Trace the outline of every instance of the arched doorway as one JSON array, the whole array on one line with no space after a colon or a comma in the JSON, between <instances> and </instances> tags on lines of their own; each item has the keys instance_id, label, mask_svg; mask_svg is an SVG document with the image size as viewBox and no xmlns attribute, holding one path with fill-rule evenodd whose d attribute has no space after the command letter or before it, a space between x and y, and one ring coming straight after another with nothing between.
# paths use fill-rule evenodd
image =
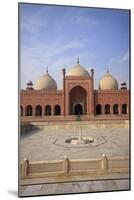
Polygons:
<instances>
[{"instance_id":1,"label":"arched doorway","mask_svg":"<svg viewBox=\"0 0 134 200\"><path fill-rule=\"evenodd\" d=\"M110 114L110 106L111 105L107 104L105 106L105 114Z\"/></svg>"},{"instance_id":2,"label":"arched doorway","mask_svg":"<svg viewBox=\"0 0 134 200\"><path fill-rule=\"evenodd\" d=\"M38 116L42 116L42 107L39 105L37 105L35 109L35 115Z\"/></svg>"},{"instance_id":3,"label":"arched doorway","mask_svg":"<svg viewBox=\"0 0 134 200\"><path fill-rule=\"evenodd\" d=\"M59 105L55 105L54 110L54 115L60 115L61 113L61 109Z\"/></svg>"},{"instance_id":4,"label":"arched doorway","mask_svg":"<svg viewBox=\"0 0 134 200\"><path fill-rule=\"evenodd\" d=\"M82 87L81 86L77 86L73 88L72 88L69 94L70 96L69 95L70 102L69 100L70 114L72 115L76 115L81 114L79 115L86 114L87 112L87 94L86 90Z\"/></svg>"},{"instance_id":5,"label":"arched doorway","mask_svg":"<svg viewBox=\"0 0 134 200\"><path fill-rule=\"evenodd\" d=\"M26 108L26 116L32 116L32 114L33 110L31 105L28 105Z\"/></svg>"},{"instance_id":6,"label":"arched doorway","mask_svg":"<svg viewBox=\"0 0 134 200\"><path fill-rule=\"evenodd\" d=\"M96 107L96 113L97 115L102 114L102 107L99 103Z\"/></svg>"},{"instance_id":7,"label":"arched doorway","mask_svg":"<svg viewBox=\"0 0 134 200\"><path fill-rule=\"evenodd\" d=\"M47 116L51 115L51 106L50 105L46 105L45 108L45 115Z\"/></svg>"},{"instance_id":8,"label":"arched doorway","mask_svg":"<svg viewBox=\"0 0 134 200\"><path fill-rule=\"evenodd\" d=\"M115 104L113 107L113 114L118 114L118 104Z\"/></svg>"},{"instance_id":9,"label":"arched doorway","mask_svg":"<svg viewBox=\"0 0 134 200\"><path fill-rule=\"evenodd\" d=\"M74 108L74 114L77 115L82 115L83 113L83 109L81 104L76 104Z\"/></svg>"},{"instance_id":10,"label":"arched doorway","mask_svg":"<svg viewBox=\"0 0 134 200\"><path fill-rule=\"evenodd\" d=\"M123 104L122 107L122 114L127 114L127 104Z\"/></svg>"}]
</instances>

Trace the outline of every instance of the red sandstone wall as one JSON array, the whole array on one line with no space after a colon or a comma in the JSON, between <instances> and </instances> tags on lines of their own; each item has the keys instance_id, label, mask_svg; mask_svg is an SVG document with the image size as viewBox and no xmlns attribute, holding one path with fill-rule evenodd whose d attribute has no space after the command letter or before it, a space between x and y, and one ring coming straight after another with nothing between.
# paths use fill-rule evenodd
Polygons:
<instances>
[{"instance_id":1,"label":"red sandstone wall","mask_svg":"<svg viewBox=\"0 0 134 200\"><path fill-rule=\"evenodd\" d=\"M93 102L91 97L92 91L90 87L92 87L92 84L88 84L90 83L86 81L81 81L81 84L78 85L81 85L87 92L88 90L90 95L88 98L89 101L87 101L87 109L89 108L90 112L91 110L93 110L95 115L96 111L96 106L97 104L101 104L103 109L102 110L102 114L104 114L104 106L107 104L109 104L111 109L111 115L113 112L113 106L114 104L118 104L119 108L119 114L121 114L121 108L122 104L127 104L127 113L129 113L129 91L127 90L108 91L96 90L94 91L94 95ZM64 108L63 103L64 105L63 96L63 91L61 90L55 90L47 91L43 90L39 91L35 90L21 90L20 99L20 105L24 106L23 107L24 112L25 114L25 107L28 105L30 105L34 108L33 113L35 113L35 106L38 105L42 106L43 111L46 105L51 105L52 111L52 116L54 112L54 106L56 105L60 105L61 109L61 115L64 115ZM69 96L68 96L70 88L71 88L76 85L74 79L72 82L72 80L68 82L66 82L66 109L69 109L68 104L67 105L68 101ZM70 113L66 111L66 115ZM87 114L91 114L89 113L91 112L87 113Z\"/></svg>"},{"instance_id":2,"label":"red sandstone wall","mask_svg":"<svg viewBox=\"0 0 134 200\"><path fill-rule=\"evenodd\" d=\"M120 112L121 110L122 103L123 104L127 104L128 108L127 114L128 112L129 114L129 92L128 90L124 90L110 91L99 90L97 91L98 90L94 91L94 96L95 108L97 104L101 104L103 106L107 104L109 104L111 108L112 107L113 107L114 104L118 104L119 106Z\"/></svg>"},{"instance_id":3,"label":"red sandstone wall","mask_svg":"<svg viewBox=\"0 0 134 200\"><path fill-rule=\"evenodd\" d=\"M20 105L24 106L23 107L23 110L27 105L31 105L34 109L36 105L38 105L42 106L43 111L46 105L50 105L52 109L52 115L54 112L54 106L56 105L60 105L61 109L61 114L63 114L62 108L63 106L62 95L63 95L62 91L59 90L55 91L54 90L50 91L38 91L32 90L30 91L26 90L22 90L20 96ZM34 112L35 114L35 109Z\"/></svg>"}]
</instances>

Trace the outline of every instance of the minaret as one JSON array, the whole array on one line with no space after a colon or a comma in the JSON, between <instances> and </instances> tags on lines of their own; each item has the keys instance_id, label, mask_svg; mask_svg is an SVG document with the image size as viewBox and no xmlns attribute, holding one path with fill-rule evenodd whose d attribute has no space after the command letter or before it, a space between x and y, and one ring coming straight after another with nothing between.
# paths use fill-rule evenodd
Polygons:
<instances>
[{"instance_id":1,"label":"minaret","mask_svg":"<svg viewBox=\"0 0 134 200\"><path fill-rule=\"evenodd\" d=\"M95 76L94 75L94 69L91 69L91 77Z\"/></svg>"},{"instance_id":2,"label":"minaret","mask_svg":"<svg viewBox=\"0 0 134 200\"><path fill-rule=\"evenodd\" d=\"M89 102L90 107L90 109L89 107L90 111L88 110L89 113L87 114L92 113L90 114L94 115L94 70L93 67L90 71L90 88L89 86L90 90L90 96L91 94L90 99L90 104Z\"/></svg>"}]
</instances>

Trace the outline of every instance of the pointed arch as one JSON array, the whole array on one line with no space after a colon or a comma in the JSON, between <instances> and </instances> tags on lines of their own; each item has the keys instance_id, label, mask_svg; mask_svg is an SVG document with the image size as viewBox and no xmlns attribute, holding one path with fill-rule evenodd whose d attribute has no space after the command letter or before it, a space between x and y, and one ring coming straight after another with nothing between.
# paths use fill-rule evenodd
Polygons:
<instances>
[{"instance_id":1,"label":"pointed arch","mask_svg":"<svg viewBox=\"0 0 134 200\"><path fill-rule=\"evenodd\" d=\"M32 116L33 114L33 107L31 105L27 105L29 106L26 106L26 116Z\"/></svg>"},{"instance_id":2,"label":"pointed arch","mask_svg":"<svg viewBox=\"0 0 134 200\"><path fill-rule=\"evenodd\" d=\"M123 104L122 107L122 114L127 114L127 104Z\"/></svg>"},{"instance_id":3,"label":"pointed arch","mask_svg":"<svg viewBox=\"0 0 134 200\"><path fill-rule=\"evenodd\" d=\"M118 105L119 104L114 104L113 107L113 114L119 114Z\"/></svg>"},{"instance_id":4,"label":"pointed arch","mask_svg":"<svg viewBox=\"0 0 134 200\"><path fill-rule=\"evenodd\" d=\"M45 108L45 115L47 116L51 115L51 106L50 105L46 105Z\"/></svg>"},{"instance_id":5,"label":"pointed arch","mask_svg":"<svg viewBox=\"0 0 134 200\"><path fill-rule=\"evenodd\" d=\"M77 115L76 113L87 114L87 91L84 89L86 88L84 88L79 85L78 85L74 87L70 90L69 96L70 108L70 114L73 115Z\"/></svg>"},{"instance_id":6,"label":"pointed arch","mask_svg":"<svg viewBox=\"0 0 134 200\"><path fill-rule=\"evenodd\" d=\"M101 104L97 104L96 107L96 113L97 115L102 114L102 105Z\"/></svg>"},{"instance_id":7,"label":"pointed arch","mask_svg":"<svg viewBox=\"0 0 134 200\"><path fill-rule=\"evenodd\" d=\"M42 116L42 107L39 105L38 104L35 108L35 115L38 116Z\"/></svg>"},{"instance_id":8,"label":"pointed arch","mask_svg":"<svg viewBox=\"0 0 134 200\"><path fill-rule=\"evenodd\" d=\"M107 104L105 106L105 114L110 114L110 106L111 105Z\"/></svg>"},{"instance_id":9,"label":"pointed arch","mask_svg":"<svg viewBox=\"0 0 134 200\"><path fill-rule=\"evenodd\" d=\"M61 107L59 105L55 105L54 108L54 115L60 115L61 113Z\"/></svg>"}]
</instances>

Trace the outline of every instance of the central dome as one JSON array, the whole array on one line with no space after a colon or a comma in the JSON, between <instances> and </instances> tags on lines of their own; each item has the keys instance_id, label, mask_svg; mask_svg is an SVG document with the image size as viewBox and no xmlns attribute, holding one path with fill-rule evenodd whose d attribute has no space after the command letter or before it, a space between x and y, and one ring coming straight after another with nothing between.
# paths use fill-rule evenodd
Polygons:
<instances>
[{"instance_id":1,"label":"central dome","mask_svg":"<svg viewBox=\"0 0 134 200\"><path fill-rule=\"evenodd\" d=\"M57 85L56 82L48 72L41 77L41 78L36 81L35 85L35 89L38 90L44 89L49 90L56 90L57 89Z\"/></svg>"},{"instance_id":2,"label":"central dome","mask_svg":"<svg viewBox=\"0 0 134 200\"><path fill-rule=\"evenodd\" d=\"M116 79L111 76L113 75L109 74L109 73L108 71L100 81L99 84L99 89L102 90L117 90L118 88L118 83Z\"/></svg>"},{"instance_id":3,"label":"central dome","mask_svg":"<svg viewBox=\"0 0 134 200\"><path fill-rule=\"evenodd\" d=\"M82 67L79 63L79 58L77 61L77 64L68 71L66 75L69 76L80 76L88 78L90 76L88 71Z\"/></svg>"}]
</instances>

